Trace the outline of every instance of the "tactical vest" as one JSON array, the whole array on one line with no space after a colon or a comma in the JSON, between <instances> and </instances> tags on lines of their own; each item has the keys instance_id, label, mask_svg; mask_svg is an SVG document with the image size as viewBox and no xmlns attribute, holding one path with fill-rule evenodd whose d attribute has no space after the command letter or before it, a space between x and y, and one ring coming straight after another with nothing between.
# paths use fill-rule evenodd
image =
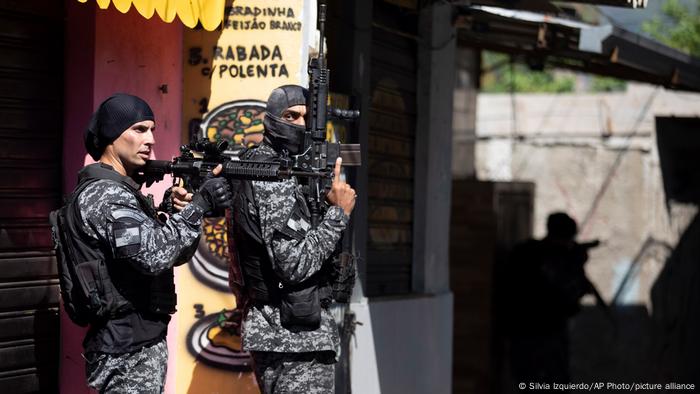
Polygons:
<instances>
[{"instance_id":1,"label":"tactical vest","mask_svg":"<svg viewBox=\"0 0 700 394\"><path fill-rule=\"evenodd\" d=\"M79 175L79 184L64 206L60 209L51 213L52 232L57 249L57 255L61 293L65 308L72 320L78 325L96 324L120 316L135 312L160 315L167 315L175 312L176 298L172 268L156 276L144 275L125 260L113 260L111 256L106 256L103 250L110 250L110 245L102 245L84 232L82 219L76 202L79 195L89 185L98 180L109 180L120 184L134 196L145 214L153 219L158 220L153 204L122 176L104 164L98 163L84 168ZM136 337L141 336L148 337L152 333L133 333Z\"/></svg>"},{"instance_id":2,"label":"tactical vest","mask_svg":"<svg viewBox=\"0 0 700 394\"><path fill-rule=\"evenodd\" d=\"M273 270L271 262L265 246L259 223L254 223L248 212L249 204L254 204L253 188L251 181L236 181L232 190L236 190L232 212L233 220L233 232L236 242L234 252L236 256L242 278L239 283L233 284L242 288L238 290L244 296L256 303L278 304L280 300L279 293L279 280ZM242 151L240 157L244 160L269 161L275 157L259 154L256 149Z\"/></svg>"},{"instance_id":3,"label":"tactical vest","mask_svg":"<svg viewBox=\"0 0 700 394\"><path fill-rule=\"evenodd\" d=\"M273 263L270 259L257 218L250 216L250 207L255 205L252 181L237 181L232 190L236 190L232 212L233 220L232 226L234 243L230 242L232 261L232 265L239 265L230 269L230 281L234 292L248 298L255 304L267 304L279 307L281 323L286 328L293 332L314 330L320 326L321 307L326 308L333 302L348 302L354 285L355 273L354 260L350 254L345 253L341 254L335 253L323 265L320 271L301 283L293 285L283 283L273 270ZM242 153L240 157L245 160L270 161L275 157L259 153L255 148Z\"/></svg>"}]
</instances>

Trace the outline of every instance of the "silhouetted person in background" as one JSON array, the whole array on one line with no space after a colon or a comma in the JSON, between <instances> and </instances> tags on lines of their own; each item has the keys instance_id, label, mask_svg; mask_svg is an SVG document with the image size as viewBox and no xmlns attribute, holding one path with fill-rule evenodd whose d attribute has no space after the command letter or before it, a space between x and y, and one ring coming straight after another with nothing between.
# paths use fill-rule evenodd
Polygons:
<instances>
[{"instance_id":1,"label":"silhouetted person in background","mask_svg":"<svg viewBox=\"0 0 700 394\"><path fill-rule=\"evenodd\" d=\"M565 213L558 212L549 215L547 222L547 236L541 240L529 240L514 247L504 274L504 286L501 300L503 308L505 328L510 344L510 363L513 383L570 383L568 367L569 358L567 322L579 311L579 301L585 294L593 291L593 287L586 277L583 267L588 258L587 249L598 243L576 244L577 223Z\"/></svg>"}]
</instances>

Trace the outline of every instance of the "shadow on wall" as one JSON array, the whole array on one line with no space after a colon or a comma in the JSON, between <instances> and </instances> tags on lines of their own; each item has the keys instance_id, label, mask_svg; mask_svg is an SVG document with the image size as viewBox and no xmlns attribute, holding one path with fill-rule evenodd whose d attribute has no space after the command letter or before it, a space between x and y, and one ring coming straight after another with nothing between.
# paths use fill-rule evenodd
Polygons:
<instances>
[{"instance_id":1,"label":"shadow on wall","mask_svg":"<svg viewBox=\"0 0 700 394\"><path fill-rule=\"evenodd\" d=\"M662 382L694 383L697 387L700 380L700 311L700 218L697 214L697 208L700 203L700 172L697 165L697 158L700 151L700 134L696 133L700 125L700 118L657 117L656 123L658 151L668 211L672 227L680 230L686 223L690 223L683 231L675 248L667 260L652 289L652 300L654 331L654 350L655 364L660 366L658 372ZM693 207L690 211L682 206Z\"/></svg>"},{"instance_id":2,"label":"shadow on wall","mask_svg":"<svg viewBox=\"0 0 700 394\"><path fill-rule=\"evenodd\" d=\"M517 338L520 353L533 357L516 365L528 367L525 372L557 372L561 378L538 379L542 383L555 381L565 383L601 382L620 383L635 382L693 384L700 382L700 286L700 217L696 215L700 194L700 172L697 168L697 158L700 151L700 118L658 118L656 126L660 160L671 225L681 236L674 248L665 237L648 237L635 252L636 256L615 293L613 305L607 310L591 305L577 306L551 325L535 324L539 317L551 320L552 315L541 306L561 299L545 294L535 300L532 296L543 288L518 270L510 281L504 281L502 265L508 260L502 252L516 242L531 237L533 205L527 203L527 188L522 188L522 204L512 197L516 184L456 181L453 186L451 237L451 278L455 299L454 362L453 367L454 393L518 393L518 382L510 363L513 352L513 332L520 326L529 326L529 331ZM668 258L651 291L652 308L639 304L626 304L619 302L640 261L651 249ZM499 188L514 188L508 193L510 204L504 204ZM542 335L549 325L556 328L556 335ZM518 306L504 310L503 304L510 300ZM566 281L554 280L555 287L564 287ZM553 353L565 361L551 363ZM524 263L542 259L524 259ZM526 382L539 382L536 377ZM684 204L695 209L683 209ZM549 348L544 352L542 342Z\"/></svg>"},{"instance_id":3,"label":"shadow on wall","mask_svg":"<svg viewBox=\"0 0 700 394\"><path fill-rule=\"evenodd\" d=\"M569 328L572 354L571 364L572 382L637 382L694 384L696 388L700 383L700 316L697 312L700 308L700 216L696 215L682 236L652 288L652 314L643 305L618 306L612 309L615 324L598 308L592 306L586 307L572 320Z\"/></svg>"},{"instance_id":4,"label":"shadow on wall","mask_svg":"<svg viewBox=\"0 0 700 394\"><path fill-rule=\"evenodd\" d=\"M569 334L571 355L570 366L571 379L573 383L584 382L624 383L631 382L654 382L660 380L653 378L653 353L652 322L646 307L642 305L625 305L612 308L610 316L597 306L585 306L569 323Z\"/></svg>"},{"instance_id":5,"label":"shadow on wall","mask_svg":"<svg viewBox=\"0 0 700 394\"><path fill-rule=\"evenodd\" d=\"M652 288L652 298L655 347L654 347L655 365L659 366L658 374L661 383L676 382L685 384L694 383L696 388L700 382L700 315L698 311L700 307L700 215L696 215L685 231Z\"/></svg>"}]
</instances>

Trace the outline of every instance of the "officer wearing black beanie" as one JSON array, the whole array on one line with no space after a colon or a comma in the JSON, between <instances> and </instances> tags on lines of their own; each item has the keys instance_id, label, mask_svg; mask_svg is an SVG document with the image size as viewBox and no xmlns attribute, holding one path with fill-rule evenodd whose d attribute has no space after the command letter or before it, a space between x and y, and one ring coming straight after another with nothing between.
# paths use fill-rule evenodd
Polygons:
<instances>
[{"instance_id":1,"label":"officer wearing black beanie","mask_svg":"<svg viewBox=\"0 0 700 394\"><path fill-rule=\"evenodd\" d=\"M99 160L105 148L115 140L128 128L135 123L148 120L155 121L153 113L150 107L145 101L138 97L128 94L118 93L105 100L98 108L92 116L88 126L84 134L84 142L87 151L95 161Z\"/></svg>"},{"instance_id":2,"label":"officer wearing black beanie","mask_svg":"<svg viewBox=\"0 0 700 394\"><path fill-rule=\"evenodd\" d=\"M90 327L83 342L88 385L102 393L162 393L165 382L168 352L165 338L170 315L175 312L176 298L172 267L188 262L196 250L200 234L201 219L206 212L226 208L232 199L229 187L223 178L213 177L205 181L190 203L164 221L159 220L150 198L140 193L140 185L131 177L150 157L154 143L155 118L149 105L139 97L126 94L115 94L102 102L93 115L84 134L85 147L92 158L99 161L80 170L78 185L65 206L51 215L52 230L56 239L62 297L65 309L74 323Z\"/></svg>"}]
</instances>

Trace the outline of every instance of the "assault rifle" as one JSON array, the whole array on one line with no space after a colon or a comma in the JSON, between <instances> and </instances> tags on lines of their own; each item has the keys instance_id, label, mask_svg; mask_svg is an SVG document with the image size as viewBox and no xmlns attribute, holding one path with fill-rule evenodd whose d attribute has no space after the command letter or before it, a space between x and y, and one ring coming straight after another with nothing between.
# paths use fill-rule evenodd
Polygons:
<instances>
[{"instance_id":1,"label":"assault rifle","mask_svg":"<svg viewBox=\"0 0 700 394\"><path fill-rule=\"evenodd\" d=\"M333 174L332 169L337 157L343 158L343 165L354 166L360 165L359 158L359 144L337 144L329 150L331 156L325 158L325 167L321 169L311 168L296 168L291 165L292 161L284 157L276 161L259 161L239 160L223 153L228 149L228 144L225 140L216 144L206 139L202 139L180 147L181 155L171 161L163 160L148 160L135 177L139 181L148 185L162 180L166 174L172 175L175 183L182 179L185 188L192 192L198 190L206 177L215 167L221 164L223 168L219 176L229 179L254 180L261 181L280 181L294 176L302 178L325 179L331 180Z\"/></svg>"},{"instance_id":2,"label":"assault rifle","mask_svg":"<svg viewBox=\"0 0 700 394\"><path fill-rule=\"evenodd\" d=\"M585 281L587 282L588 290L589 294L593 296L595 300L597 305L605 315L607 319L611 322L616 333L617 331L617 322L613 313L609 305L605 301L595 286L588 278L584 276ZM601 245L601 241L597 239L585 242L579 243L575 243L574 247L582 251L588 252L588 250L595 248Z\"/></svg>"},{"instance_id":3,"label":"assault rifle","mask_svg":"<svg viewBox=\"0 0 700 394\"><path fill-rule=\"evenodd\" d=\"M328 115L337 118L350 120L359 117L360 112L356 110L343 110L332 108L327 106L330 72L326 67L324 52L324 37L326 14L326 4L320 4L318 16L319 32L319 47L318 56L310 60L308 67L309 81L309 94L306 105L306 129L302 140L301 153L292 157L292 168L331 171L337 157L343 149L341 144L326 142L326 126ZM325 193L322 191L330 186L329 178L309 177L306 182L307 191L305 194L311 215L312 227L316 227L320 221ZM356 149L359 153L359 144ZM346 164L344 159L342 164Z\"/></svg>"},{"instance_id":4,"label":"assault rifle","mask_svg":"<svg viewBox=\"0 0 700 394\"><path fill-rule=\"evenodd\" d=\"M308 68L309 78L309 94L306 105L306 129L297 155L290 155L283 151L278 160L269 162L235 160L223 153L229 145L225 142L213 143L206 138L181 147L181 156L175 158L171 161L155 160L148 161L138 176L147 184L162 180L165 174L172 174L174 178L182 179L186 188L191 191L197 190L208 173L219 164L224 165L220 176L230 179L236 179L266 181L279 181L294 176L300 178L311 213L312 226L316 227L320 220L326 191L331 186L334 166L337 158L342 157L342 166L357 166L361 165L359 144L345 144L326 142L326 124L328 119L351 120L358 118L361 111L334 108L327 105L330 72L327 68L323 49L326 12L326 4L320 4L318 16L320 39L318 56L310 60Z\"/></svg>"}]
</instances>

